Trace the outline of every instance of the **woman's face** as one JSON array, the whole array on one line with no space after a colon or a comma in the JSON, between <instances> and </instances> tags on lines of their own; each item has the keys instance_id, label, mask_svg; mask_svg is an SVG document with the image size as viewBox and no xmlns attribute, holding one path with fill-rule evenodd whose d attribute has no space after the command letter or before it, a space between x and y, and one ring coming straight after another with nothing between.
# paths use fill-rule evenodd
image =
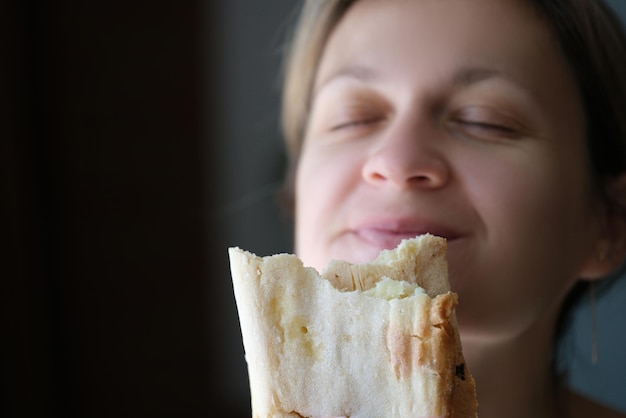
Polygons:
<instances>
[{"instance_id":1,"label":"woman's face","mask_svg":"<svg viewBox=\"0 0 626 418\"><path fill-rule=\"evenodd\" d=\"M329 38L315 81L311 112L296 178L296 251L305 263L322 270L331 258L360 262L372 261L382 249L394 248L402 239L428 232L447 238L451 286L460 296L458 312L465 336L517 334L548 311L554 313L590 258L598 235L585 142L585 118L575 82L548 26L536 12L521 0L360 0L349 11Z\"/></svg>"}]
</instances>

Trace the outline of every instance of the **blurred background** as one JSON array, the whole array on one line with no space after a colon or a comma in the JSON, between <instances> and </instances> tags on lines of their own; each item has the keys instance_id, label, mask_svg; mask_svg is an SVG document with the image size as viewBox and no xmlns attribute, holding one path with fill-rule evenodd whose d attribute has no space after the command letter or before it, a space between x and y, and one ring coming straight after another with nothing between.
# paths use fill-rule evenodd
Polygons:
<instances>
[{"instance_id":1,"label":"blurred background","mask_svg":"<svg viewBox=\"0 0 626 418\"><path fill-rule=\"evenodd\" d=\"M2 244L0 347L0 417L250 417L247 376L226 250L235 245L263 254L290 250L290 232L275 202L285 161L278 126L278 107L280 54L289 19L298 3L292 0L148 1L7 0L0 2L0 160L2 192Z\"/></svg>"},{"instance_id":2,"label":"blurred background","mask_svg":"<svg viewBox=\"0 0 626 418\"><path fill-rule=\"evenodd\" d=\"M110 1L105 2L6 0L0 2L0 152L3 261L0 279L0 377L0 417L251 417L248 382L226 250L234 245L262 255L291 251L291 227L277 201L285 164L278 122L280 60L283 43L300 0ZM626 16L626 0L612 0L622 16Z\"/></svg>"}]
</instances>

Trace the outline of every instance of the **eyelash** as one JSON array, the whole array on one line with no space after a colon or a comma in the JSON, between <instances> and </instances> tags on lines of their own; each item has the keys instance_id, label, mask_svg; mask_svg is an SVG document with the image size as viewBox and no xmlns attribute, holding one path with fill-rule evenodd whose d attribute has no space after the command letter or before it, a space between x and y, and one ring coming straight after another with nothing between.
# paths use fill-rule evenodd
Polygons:
<instances>
[{"instance_id":1,"label":"eyelash","mask_svg":"<svg viewBox=\"0 0 626 418\"><path fill-rule=\"evenodd\" d=\"M383 118L379 117L370 117L372 118L356 119L351 121L345 122L340 123L331 127L330 131L336 131L347 128L358 127L375 123L382 121Z\"/></svg>"},{"instance_id":2,"label":"eyelash","mask_svg":"<svg viewBox=\"0 0 626 418\"><path fill-rule=\"evenodd\" d=\"M466 120L456 120L455 122L461 125L467 129L471 129L484 131L490 134L508 138L513 138L517 136L517 131L514 129L507 126L478 121ZM345 122L336 125L331 128L331 132L340 131L344 129L358 128L379 122L384 118L377 117L371 117L373 118L357 119L353 121Z\"/></svg>"},{"instance_id":3,"label":"eyelash","mask_svg":"<svg viewBox=\"0 0 626 418\"><path fill-rule=\"evenodd\" d=\"M450 121L460 135L488 141L511 140L519 138L521 134L520 130L514 126L496 121L492 123L490 119L482 119L479 115L483 113L479 108L472 107L470 108L465 108L454 117ZM329 127L329 132L333 133L344 132L354 134L363 134L374 125L386 120L387 116L374 113L356 111L358 112L346 112L343 119L334 124Z\"/></svg>"},{"instance_id":4,"label":"eyelash","mask_svg":"<svg viewBox=\"0 0 626 418\"><path fill-rule=\"evenodd\" d=\"M498 131L511 134L515 133L515 129L502 125L495 124L484 122L479 121L463 120L458 120L457 122L467 126L475 127L483 129Z\"/></svg>"},{"instance_id":5,"label":"eyelash","mask_svg":"<svg viewBox=\"0 0 626 418\"><path fill-rule=\"evenodd\" d=\"M479 138L492 139L517 139L522 133L518 124L515 119L494 109L490 106L476 105L462 107L458 111L450 115L452 124L465 134Z\"/></svg>"}]
</instances>

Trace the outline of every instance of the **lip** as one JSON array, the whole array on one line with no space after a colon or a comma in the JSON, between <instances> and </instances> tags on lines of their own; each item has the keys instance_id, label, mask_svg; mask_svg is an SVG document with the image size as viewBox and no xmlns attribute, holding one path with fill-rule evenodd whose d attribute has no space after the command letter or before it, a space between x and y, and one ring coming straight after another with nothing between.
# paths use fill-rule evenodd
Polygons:
<instances>
[{"instance_id":1,"label":"lip","mask_svg":"<svg viewBox=\"0 0 626 418\"><path fill-rule=\"evenodd\" d=\"M398 246L403 239L409 239L427 233L445 238L448 243L460 238L461 234L449 227L440 223L411 218L384 218L364 221L349 229L349 233L357 237L361 240L380 249L392 249Z\"/></svg>"}]
</instances>

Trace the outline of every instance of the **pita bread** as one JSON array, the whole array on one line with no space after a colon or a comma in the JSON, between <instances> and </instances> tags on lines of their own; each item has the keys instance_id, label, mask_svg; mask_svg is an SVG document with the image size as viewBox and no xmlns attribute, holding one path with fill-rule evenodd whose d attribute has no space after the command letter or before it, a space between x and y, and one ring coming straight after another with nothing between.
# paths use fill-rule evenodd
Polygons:
<instances>
[{"instance_id":1,"label":"pita bread","mask_svg":"<svg viewBox=\"0 0 626 418\"><path fill-rule=\"evenodd\" d=\"M395 250L383 250L374 262L361 265L333 260L321 275L290 253L261 257L237 248L229 248L232 278L249 375L253 417L346 417L357 418L406 417L475 417L477 406L474 381L464 361L454 311L458 298L449 288L445 258L446 244L445 239L426 234L403 242Z\"/></svg>"}]
</instances>

